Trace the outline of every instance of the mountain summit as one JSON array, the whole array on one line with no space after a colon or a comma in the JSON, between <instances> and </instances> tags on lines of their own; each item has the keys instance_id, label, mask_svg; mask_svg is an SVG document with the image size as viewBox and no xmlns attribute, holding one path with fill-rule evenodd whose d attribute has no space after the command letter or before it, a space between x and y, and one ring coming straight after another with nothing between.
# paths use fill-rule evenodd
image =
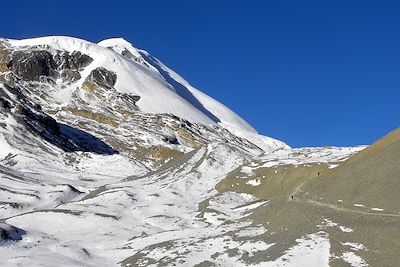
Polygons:
<instances>
[{"instance_id":1,"label":"mountain summit","mask_svg":"<svg viewBox=\"0 0 400 267\"><path fill-rule=\"evenodd\" d=\"M105 109L115 105L117 101L124 99L132 104L132 108L144 113L159 114L172 114L193 123L200 123L204 125L218 125L231 130L237 135L244 138L251 138L264 150L269 150L285 146L282 142L255 134L255 129L227 107L196 89L181 77L147 52L134 47L128 42L121 38L108 39L96 44L79 39L68 37L45 37L23 40L11 40L3 39L2 44L9 53L8 58L13 54L21 54L33 51L39 55L22 56L26 63L15 63L14 68L25 68L26 72L34 71L38 72L48 71L57 73L51 77L52 86L45 92L50 98L64 106L76 104L77 98L83 100L86 107L101 109L100 106L106 104ZM64 61L71 61L70 57L78 52L90 59L90 64L79 66L67 66ZM111 79L102 84L108 89L91 92L89 79L102 79L106 75ZM31 61L41 61L46 69L29 70L33 65ZM27 77L26 82L38 82L47 73L40 73L34 77ZM104 102L116 97L116 101ZM53 60L49 57L58 58L62 61Z\"/></svg>"}]
</instances>

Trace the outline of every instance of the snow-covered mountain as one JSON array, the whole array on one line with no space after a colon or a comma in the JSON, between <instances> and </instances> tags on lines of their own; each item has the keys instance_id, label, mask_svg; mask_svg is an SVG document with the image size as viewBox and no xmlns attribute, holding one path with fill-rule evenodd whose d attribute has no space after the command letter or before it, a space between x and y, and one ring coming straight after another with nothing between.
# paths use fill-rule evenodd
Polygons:
<instances>
[{"instance_id":1,"label":"snow-covered mountain","mask_svg":"<svg viewBox=\"0 0 400 267\"><path fill-rule=\"evenodd\" d=\"M365 266L381 254L368 254L375 246L357 235L357 225L349 221L350 216L367 216L348 207L353 200L350 192L346 195L344 208L318 198L319 191L310 196L301 190L315 180L325 195L324 179L346 164L342 162L365 147L292 149L283 142L260 135L246 122L227 107L196 89L181 77L147 52L137 48L123 39L108 39L97 44L70 37L46 37L24 40L0 39L0 256L0 266L115 266L325 266L331 263ZM337 209L349 213L337 215ZM352 193L352 184L345 189ZM397 215L388 217L397 221Z\"/></svg>"},{"instance_id":2,"label":"snow-covered mountain","mask_svg":"<svg viewBox=\"0 0 400 267\"><path fill-rule=\"evenodd\" d=\"M96 108L104 104L103 100L117 97L130 98L132 104L136 105L141 112L157 114L172 114L193 123L199 123L205 125L219 125L228 129L233 129L236 135L246 139L250 138L264 150L269 150L285 146L282 142L258 135L251 126L227 107L196 89L177 74L168 68L158 60L145 51L134 48L131 44L122 39L111 39L95 44L79 39L68 37L45 37L40 38L21 40L8 40L3 42L5 46L9 46L13 50L23 51L33 49L40 51L45 47L49 47L48 51L53 57L65 53L73 54L75 50L90 58L90 64L78 70L79 74L66 84L62 76L68 69L55 78L50 90L46 90L47 95L62 106L75 104L78 97L84 101L85 107ZM103 68L107 72L116 74L115 81L111 81L110 90L102 91L102 97L95 99L87 92L88 86L84 86L88 76L99 68ZM81 87L85 90L76 90ZM106 104L115 105L115 102ZM49 105L47 101L43 106ZM133 108L127 106L128 110ZM54 66L59 68L64 66Z\"/></svg>"},{"instance_id":3,"label":"snow-covered mountain","mask_svg":"<svg viewBox=\"0 0 400 267\"><path fill-rule=\"evenodd\" d=\"M85 69L81 76L82 78L74 82L74 87L81 86L90 72L99 67L103 67L112 72L117 73L117 78L114 87L117 92L140 96L140 102L137 104L141 111L149 113L170 113L195 123L210 124L214 124L220 122L229 124L250 131L255 131L251 126L233 112L226 107L192 87L183 79L156 59L152 57L145 51L137 49L123 39L111 39L102 41L98 44L94 44L83 40L67 37L47 37L43 38L20 40L7 40L13 47L20 48L36 46L48 46L56 50L70 52L78 51L94 59ZM62 99L65 95L64 91L71 90L71 88L60 90L60 100L64 102L69 99Z\"/></svg>"}]
</instances>

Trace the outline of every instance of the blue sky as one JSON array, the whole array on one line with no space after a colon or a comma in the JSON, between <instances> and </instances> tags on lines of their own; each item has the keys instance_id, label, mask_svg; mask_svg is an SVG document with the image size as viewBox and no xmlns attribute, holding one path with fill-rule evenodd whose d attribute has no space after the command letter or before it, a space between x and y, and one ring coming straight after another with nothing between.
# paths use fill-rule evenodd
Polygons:
<instances>
[{"instance_id":1,"label":"blue sky","mask_svg":"<svg viewBox=\"0 0 400 267\"><path fill-rule=\"evenodd\" d=\"M284 141L293 147L335 145L340 146L369 144L399 126L400 106L400 1L394 1L222 1L103 1L14 1L2 1L2 24L0 36L11 38L24 38L48 35L68 35L96 42L111 37L122 37L145 49L183 76L196 87L225 104L239 114L261 133Z\"/></svg>"}]
</instances>

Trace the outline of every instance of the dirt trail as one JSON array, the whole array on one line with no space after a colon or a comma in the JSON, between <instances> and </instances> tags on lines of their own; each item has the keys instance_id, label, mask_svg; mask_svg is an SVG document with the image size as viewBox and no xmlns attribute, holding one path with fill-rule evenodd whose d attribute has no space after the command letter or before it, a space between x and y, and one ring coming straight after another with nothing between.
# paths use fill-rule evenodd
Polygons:
<instances>
[{"instance_id":1,"label":"dirt trail","mask_svg":"<svg viewBox=\"0 0 400 267\"><path fill-rule=\"evenodd\" d=\"M395 217L400 217L400 214L384 213L378 212L380 213L370 211L370 212L351 209L346 208L337 206L337 205L325 203L310 199L305 200L298 198L294 197L298 194L296 193L302 192L301 187L308 181L306 181L296 187L292 193L288 195L287 199L288 201L292 201L301 202L313 205L325 207L328 207L335 210L340 211L353 213L371 216Z\"/></svg>"},{"instance_id":2,"label":"dirt trail","mask_svg":"<svg viewBox=\"0 0 400 267\"><path fill-rule=\"evenodd\" d=\"M323 203L313 200L297 200L295 201L303 202L319 206L327 207L331 208L335 210L341 211L354 213L371 216L377 216L396 217L400 217L400 214L382 213L372 212L367 212L350 209L336 206L336 205L331 204Z\"/></svg>"}]
</instances>

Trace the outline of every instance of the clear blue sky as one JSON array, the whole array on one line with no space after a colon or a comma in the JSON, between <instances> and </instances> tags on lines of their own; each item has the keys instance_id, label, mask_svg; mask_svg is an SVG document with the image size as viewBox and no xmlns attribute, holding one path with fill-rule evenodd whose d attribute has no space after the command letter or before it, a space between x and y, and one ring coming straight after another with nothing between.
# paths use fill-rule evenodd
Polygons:
<instances>
[{"instance_id":1,"label":"clear blue sky","mask_svg":"<svg viewBox=\"0 0 400 267\"><path fill-rule=\"evenodd\" d=\"M399 126L400 116L400 1L353 1L349 0L321 1L155 1L86 1L82 0L58 1L6 1L2 3L0 36L11 38L24 38L48 35L69 35L96 42L109 37L122 37L147 50L184 77L196 87L222 102L240 115L262 133L284 141L293 147L308 146L368 144Z\"/></svg>"}]
</instances>

